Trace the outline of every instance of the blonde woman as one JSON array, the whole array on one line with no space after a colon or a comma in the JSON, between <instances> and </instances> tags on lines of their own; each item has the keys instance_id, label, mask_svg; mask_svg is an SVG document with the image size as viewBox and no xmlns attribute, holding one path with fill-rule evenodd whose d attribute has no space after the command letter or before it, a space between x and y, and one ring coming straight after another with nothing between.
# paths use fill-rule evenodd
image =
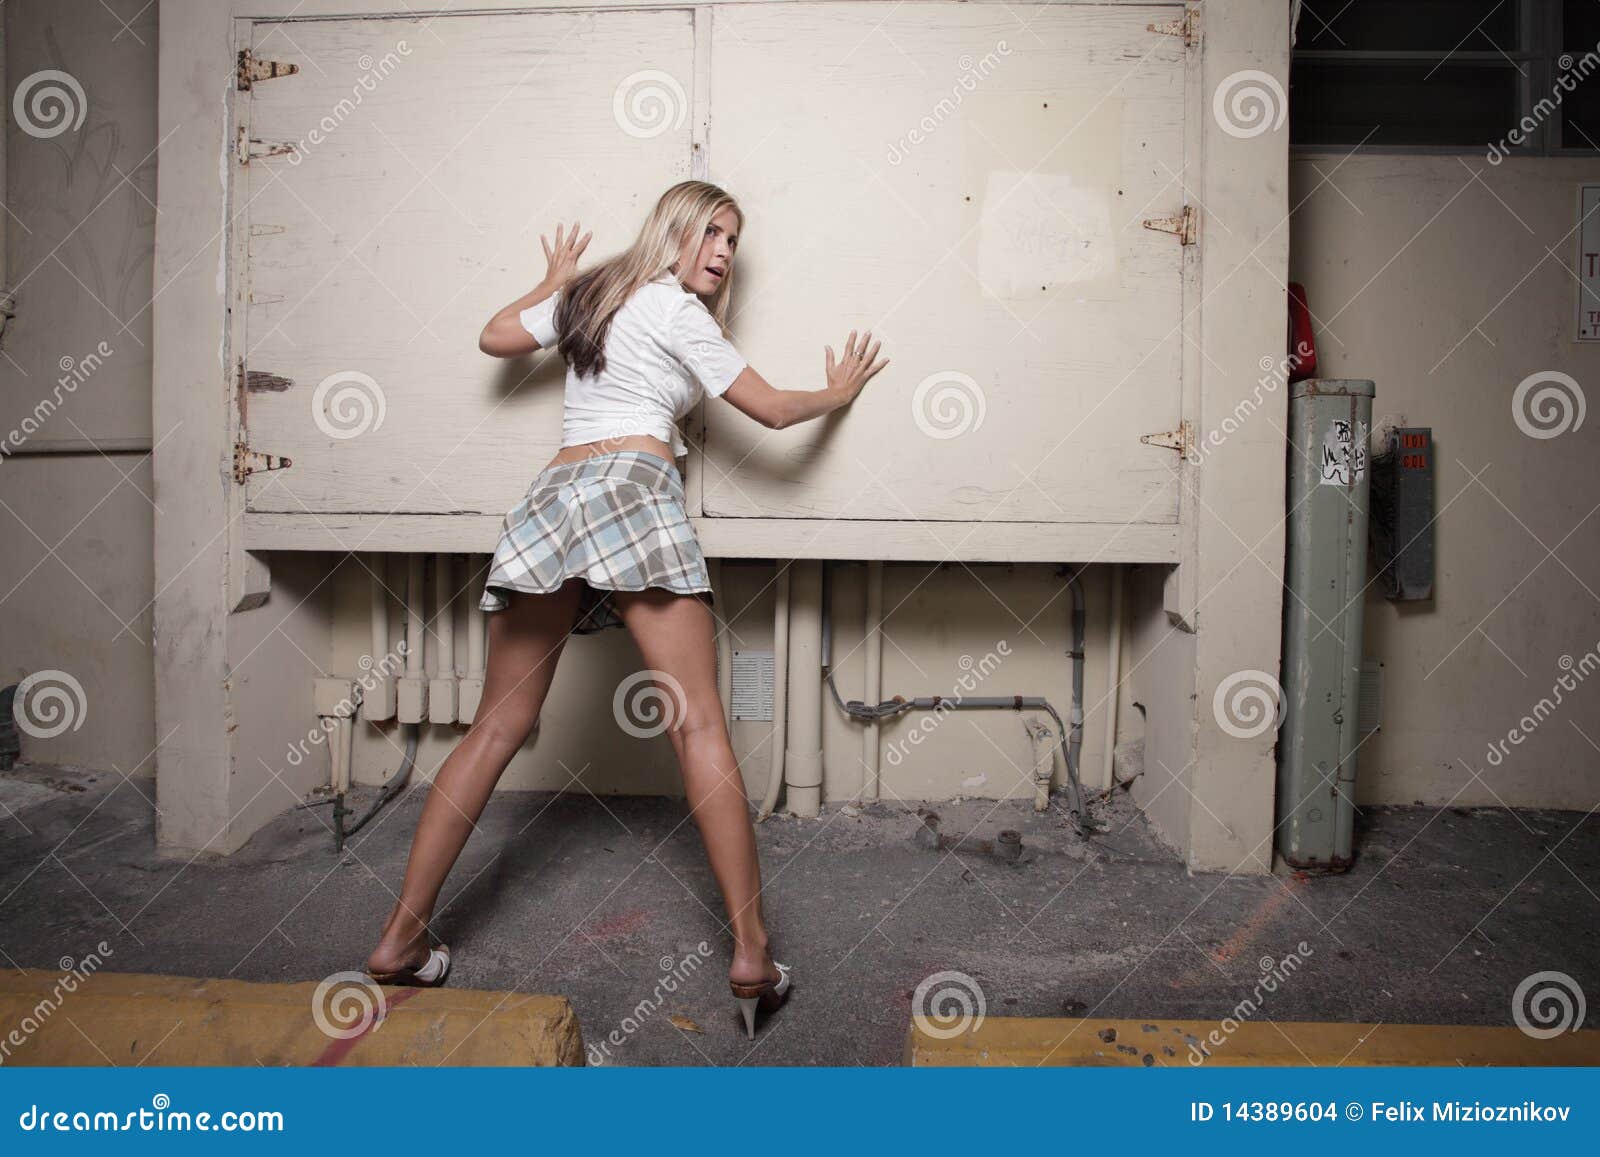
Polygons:
<instances>
[{"instance_id":1,"label":"blonde woman","mask_svg":"<svg viewBox=\"0 0 1600 1157\"><path fill-rule=\"evenodd\" d=\"M687 798L725 903L734 944L728 981L753 1038L756 1012L781 1005L790 988L789 968L774 962L762 914L760 870L749 807L716 688L713 601L703 556L688 519L677 459L687 451L676 424L706 395L722 398L765 427L780 430L848 406L889 360L875 360L880 346L852 331L839 358L825 346L825 387L817 391L775 389L743 359L722 333L744 214L732 197L716 185L691 179L664 192L631 247L579 275L575 269L592 235L557 228L553 242L541 237L549 270L540 285L496 313L481 332L480 350L504 359L556 347L567 364L562 447L507 517L479 605L489 615L486 681L476 720L436 774L415 833L401 894L366 965L378 982L427 986L442 984L450 964L448 946L431 942L426 929L442 886L502 772L536 725L567 637L625 625L669 708L669 737L680 764Z\"/></svg>"}]
</instances>

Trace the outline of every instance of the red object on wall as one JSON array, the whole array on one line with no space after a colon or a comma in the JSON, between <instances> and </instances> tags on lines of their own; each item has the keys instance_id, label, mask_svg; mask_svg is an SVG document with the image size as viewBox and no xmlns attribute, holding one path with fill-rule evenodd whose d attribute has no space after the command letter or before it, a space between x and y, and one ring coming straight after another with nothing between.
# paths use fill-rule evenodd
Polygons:
<instances>
[{"instance_id":1,"label":"red object on wall","mask_svg":"<svg viewBox=\"0 0 1600 1157\"><path fill-rule=\"evenodd\" d=\"M1288 330L1286 354L1288 370L1287 382L1292 383L1316 376L1317 358L1309 308L1303 286L1292 281L1288 285L1289 297Z\"/></svg>"}]
</instances>

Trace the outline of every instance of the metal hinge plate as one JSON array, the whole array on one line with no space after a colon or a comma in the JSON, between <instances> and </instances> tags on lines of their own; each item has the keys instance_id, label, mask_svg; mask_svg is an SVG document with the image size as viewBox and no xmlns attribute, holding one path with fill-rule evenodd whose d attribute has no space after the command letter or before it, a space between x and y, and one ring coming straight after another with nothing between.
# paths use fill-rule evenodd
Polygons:
<instances>
[{"instance_id":1,"label":"metal hinge plate","mask_svg":"<svg viewBox=\"0 0 1600 1157\"><path fill-rule=\"evenodd\" d=\"M233 476L236 483L241 485L245 484L250 474L284 468L291 466L291 460L286 457L255 452L241 439L235 442Z\"/></svg>"},{"instance_id":2,"label":"metal hinge plate","mask_svg":"<svg viewBox=\"0 0 1600 1157\"><path fill-rule=\"evenodd\" d=\"M1143 219L1143 227L1172 233L1178 236L1182 245L1193 245L1197 239L1198 217L1193 207L1185 205L1180 216L1149 219Z\"/></svg>"},{"instance_id":3,"label":"metal hinge plate","mask_svg":"<svg viewBox=\"0 0 1600 1157\"><path fill-rule=\"evenodd\" d=\"M279 156L293 156L296 152L295 143L287 141L269 141L248 136L248 130L243 126L239 126L236 142L236 158L241 165L248 165L253 158Z\"/></svg>"},{"instance_id":4,"label":"metal hinge plate","mask_svg":"<svg viewBox=\"0 0 1600 1157\"><path fill-rule=\"evenodd\" d=\"M1173 430L1142 435L1140 441L1146 444L1177 450L1183 456L1188 457L1192 444L1192 424L1187 420L1183 420L1178 428Z\"/></svg>"},{"instance_id":5,"label":"metal hinge plate","mask_svg":"<svg viewBox=\"0 0 1600 1157\"><path fill-rule=\"evenodd\" d=\"M249 91L256 82L294 74L298 72L298 65L285 62L257 60L249 49L239 50L237 64L236 85L237 91Z\"/></svg>"},{"instance_id":6,"label":"metal hinge plate","mask_svg":"<svg viewBox=\"0 0 1600 1157\"><path fill-rule=\"evenodd\" d=\"M1147 25L1147 30L1165 35L1182 36L1186 48L1192 48L1198 45L1200 38L1199 8L1191 7L1186 9L1184 18L1160 24L1151 23Z\"/></svg>"}]
</instances>

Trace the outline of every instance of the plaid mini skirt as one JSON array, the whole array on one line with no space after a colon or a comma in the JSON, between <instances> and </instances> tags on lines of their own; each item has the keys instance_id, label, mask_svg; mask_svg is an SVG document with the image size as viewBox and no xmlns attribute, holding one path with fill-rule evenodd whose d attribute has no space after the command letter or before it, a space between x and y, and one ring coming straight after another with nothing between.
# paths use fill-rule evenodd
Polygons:
<instances>
[{"instance_id":1,"label":"plaid mini skirt","mask_svg":"<svg viewBox=\"0 0 1600 1157\"><path fill-rule=\"evenodd\" d=\"M585 580L574 634L588 634L623 625L609 591L661 587L683 594L695 594L714 607L707 567L685 507L682 480L675 465L658 455L642 450L622 450L548 467L535 478L523 500L506 515L479 606L485 613L505 609L509 592L552 594L573 576Z\"/></svg>"}]
</instances>

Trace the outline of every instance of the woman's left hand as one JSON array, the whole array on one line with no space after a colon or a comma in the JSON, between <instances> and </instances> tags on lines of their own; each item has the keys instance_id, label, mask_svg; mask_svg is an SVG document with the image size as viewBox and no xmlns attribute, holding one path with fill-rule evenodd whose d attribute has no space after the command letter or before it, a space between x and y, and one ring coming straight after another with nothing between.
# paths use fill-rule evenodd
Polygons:
<instances>
[{"instance_id":1,"label":"woman's left hand","mask_svg":"<svg viewBox=\"0 0 1600 1157\"><path fill-rule=\"evenodd\" d=\"M564 236L562 226L558 225L553 246L542 234L540 238L547 261L547 272L544 282L556 289L562 288L574 275L577 263L592 236L592 232L586 233L580 238L578 234L578 222L574 221L569 235Z\"/></svg>"}]
</instances>

